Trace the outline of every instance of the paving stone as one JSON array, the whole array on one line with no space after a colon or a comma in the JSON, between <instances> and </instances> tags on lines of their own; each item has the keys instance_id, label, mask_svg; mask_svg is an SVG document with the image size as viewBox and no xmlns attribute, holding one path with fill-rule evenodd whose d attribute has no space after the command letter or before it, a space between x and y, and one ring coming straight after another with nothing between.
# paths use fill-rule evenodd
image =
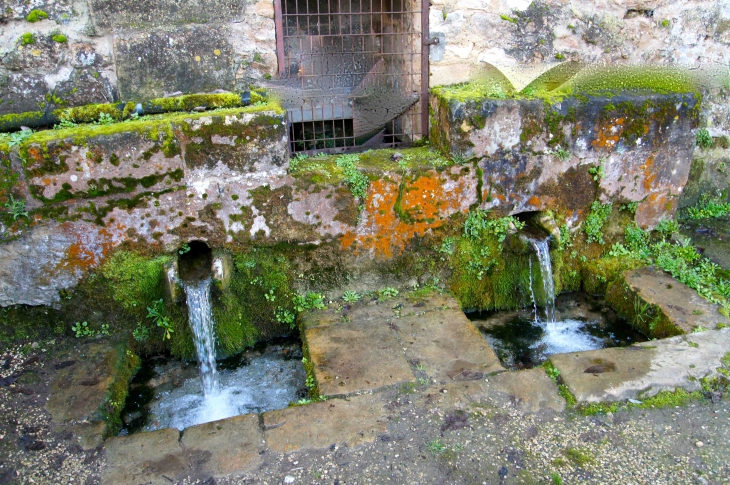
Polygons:
<instances>
[{"instance_id":1,"label":"paving stone","mask_svg":"<svg viewBox=\"0 0 730 485\"><path fill-rule=\"evenodd\" d=\"M265 440L268 448L275 452L286 453L305 448L323 449L335 444L352 447L363 443L372 442L375 437L385 432L388 420L388 414L379 395L365 394L345 399L336 399L269 412L263 414Z\"/></svg>"},{"instance_id":2,"label":"paving stone","mask_svg":"<svg viewBox=\"0 0 730 485\"><path fill-rule=\"evenodd\" d=\"M331 318L325 314L323 321L326 325L306 328L304 335L321 395L327 396L346 394L364 390L376 389L384 386L416 380L406 359L395 331L390 327L395 317L387 305L373 305L348 315L350 322L331 323Z\"/></svg>"},{"instance_id":3,"label":"paving stone","mask_svg":"<svg viewBox=\"0 0 730 485\"><path fill-rule=\"evenodd\" d=\"M264 450L263 434L259 425L259 418L257 414L248 414L190 427L185 429L180 442L185 453L191 463L196 463L196 469L200 472L207 472L214 476L221 476L233 473L246 471L258 465L261 461L260 452Z\"/></svg>"},{"instance_id":4,"label":"paving stone","mask_svg":"<svg viewBox=\"0 0 730 485\"><path fill-rule=\"evenodd\" d=\"M459 308L458 302L450 296L440 295L418 303L407 303L400 311L403 316L395 322L402 340L408 359L422 366L429 377L440 383L479 379L490 373L504 370L494 352L478 330Z\"/></svg>"},{"instance_id":5,"label":"paving stone","mask_svg":"<svg viewBox=\"0 0 730 485\"><path fill-rule=\"evenodd\" d=\"M546 374L542 368L536 368L519 371L508 371L479 380L449 383L445 385L433 387L427 390L423 399L432 403L436 403L445 408L453 407L458 409L477 404L517 410L524 412L536 412L547 409L561 413L565 408L565 401L559 394L556 384Z\"/></svg>"},{"instance_id":6,"label":"paving stone","mask_svg":"<svg viewBox=\"0 0 730 485\"><path fill-rule=\"evenodd\" d=\"M721 366L720 360L730 349L730 327L719 330L701 332L654 341L622 348L610 348L591 351L552 355L549 359L561 373L561 378L579 402L615 401L648 397L665 390L683 389L690 392L701 389L700 378L717 375L717 368Z\"/></svg>"},{"instance_id":7,"label":"paving stone","mask_svg":"<svg viewBox=\"0 0 730 485\"><path fill-rule=\"evenodd\" d=\"M169 428L151 432L139 433L128 436L112 438L105 442L106 465L102 470L101 484L106 485L135 484L155 485L160 484L169 484L184 477L190 470L179 442L180 432L176 429Z\"/></svg>"}]
</instances>

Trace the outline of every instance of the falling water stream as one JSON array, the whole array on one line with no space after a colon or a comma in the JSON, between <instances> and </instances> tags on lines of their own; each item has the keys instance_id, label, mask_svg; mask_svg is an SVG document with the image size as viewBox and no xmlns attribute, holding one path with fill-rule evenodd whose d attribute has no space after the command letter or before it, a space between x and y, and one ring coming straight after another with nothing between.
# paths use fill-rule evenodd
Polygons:
<instances>
[{"instance_id":1,"label":"falling water stream","mask_svg":"<svg viewBox=\"0 0 730 485\"><path fill-rule=\"evenodd\" d=\"M215 356L215 346L214 325L210 300L210 289L211 279L202 280L184 283L184 289L186 293L190 325L193 332L194 340L199 366L203 395L208 396L214 396L220 393L220 382L217 370Z\"/></svg>"}]
</instances>

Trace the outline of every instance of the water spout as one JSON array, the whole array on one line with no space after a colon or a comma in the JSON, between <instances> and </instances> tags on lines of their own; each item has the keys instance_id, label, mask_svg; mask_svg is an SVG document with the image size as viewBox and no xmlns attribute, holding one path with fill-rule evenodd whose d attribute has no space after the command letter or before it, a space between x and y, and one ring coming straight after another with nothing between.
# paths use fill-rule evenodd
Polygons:
<instances>
[{"instance_id":1,"label":"water spout","mask_svg":"<svg viewBox=\"0 0 730 485\"><path fill-rule=\"evenodd\" d=\"M211 279L209 278L204 280L185 282L184 287L187 298L190 325L194 335L194 340L199 364L202 389L205 396L215 395L219 393L220 387L215 358L215 342L210 294Z\"/></svg>"},{"instance_id":2,"label":"water spout","mask_svg":"<svg viewBox=\"0 0 730 485\"><path fill-rule=\"evenodd\" d=\"M543 287L543 291L545 314L545 323L555 325L555 303L554 284L551 261L549 251L548 238L540 239L529 237L528 240L536 255L539 265ZM530 287L535 313L535 323L541 323L538 307L533 286L532 273L532 258L530 258Z\"/></svg>"}]
</instances>

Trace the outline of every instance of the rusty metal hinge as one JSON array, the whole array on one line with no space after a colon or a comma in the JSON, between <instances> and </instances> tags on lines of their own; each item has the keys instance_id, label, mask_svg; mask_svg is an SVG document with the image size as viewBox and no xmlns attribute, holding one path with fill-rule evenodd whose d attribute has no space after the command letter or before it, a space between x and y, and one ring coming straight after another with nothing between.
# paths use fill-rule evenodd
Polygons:
<instances>
[{"instance_id":1,"label":"rusty metal hinge","mask_svg":"<svg viewBox=\"0 0 730 485\"><path fill-rule=\"evenodd\" d=\"M440 39L437 37L434 37L424 40L424 45L428 46L435 45L440 43Z\"/></svg>"}]
</instances>

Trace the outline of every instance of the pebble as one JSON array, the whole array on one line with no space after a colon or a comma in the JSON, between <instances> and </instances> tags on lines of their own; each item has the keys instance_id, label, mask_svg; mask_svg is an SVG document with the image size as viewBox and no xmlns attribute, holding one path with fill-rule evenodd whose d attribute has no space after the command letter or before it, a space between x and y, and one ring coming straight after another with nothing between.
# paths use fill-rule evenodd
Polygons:
<instances>
[{"instance_id":1,"label":"pebble","mask_svg":"<svg viewBox=\"0 0 730 485\"><path fill-rule=\"evenodd\" d=\"M295 480L296 479L292 476L288 475L284 477L284 483L289 484L293 483Z\"/></svg>"},{"instance_id":2,"label":"pebble","mask_svg":"<svg viewBox=\"0 0 730 485\"><path fill-rule=\"evenodd\" d=\"M704 443L702 441L698 441L695 443L696 447L700 448L704 446Z\"/></svg>"}]
</instances>

